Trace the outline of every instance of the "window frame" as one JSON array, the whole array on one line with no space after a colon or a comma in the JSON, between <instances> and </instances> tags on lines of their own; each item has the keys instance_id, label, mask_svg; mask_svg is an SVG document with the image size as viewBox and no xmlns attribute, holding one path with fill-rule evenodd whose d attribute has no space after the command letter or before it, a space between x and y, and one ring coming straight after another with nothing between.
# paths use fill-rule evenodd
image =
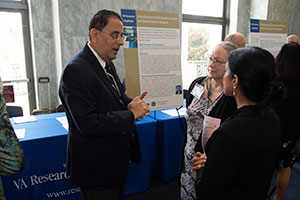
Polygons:
<instances>
[{"instance_id":1,"label":"window frame","mask_svg":"<svg viewBox=\"0 0 300 200\"><path fill-rule=\"evenodd\" d=\"M221 38L223 41L225 37L229 31L229 23L230 5L230 0L223 0L223 16L221 17L216 17L206 16L196 15L186 14L182 13L182 22L197 23L208 24L221 25L222 27L222 34Z\"/></svg>"}]
</instances>

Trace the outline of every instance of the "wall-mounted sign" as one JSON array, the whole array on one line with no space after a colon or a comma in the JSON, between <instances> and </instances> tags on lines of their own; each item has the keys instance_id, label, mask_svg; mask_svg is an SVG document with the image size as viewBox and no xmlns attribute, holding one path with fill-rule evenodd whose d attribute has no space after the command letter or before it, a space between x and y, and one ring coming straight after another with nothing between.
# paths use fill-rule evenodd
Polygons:
<instances>
[{"instance_id":1,"label":"wall-mounted sign","mask_svg":"<svg viewBox=\"0 0 300 200\"><path fill-rule=\"evenodd\" d=\"M249 42L250 46L256 46L261 47L269 51L275 57L276 57L281 48L286 41L286 39L288 31L288 24L287 22L275 21L265 20L251 19L250 22L250 35Z\"/></svg>"}]
</instances>

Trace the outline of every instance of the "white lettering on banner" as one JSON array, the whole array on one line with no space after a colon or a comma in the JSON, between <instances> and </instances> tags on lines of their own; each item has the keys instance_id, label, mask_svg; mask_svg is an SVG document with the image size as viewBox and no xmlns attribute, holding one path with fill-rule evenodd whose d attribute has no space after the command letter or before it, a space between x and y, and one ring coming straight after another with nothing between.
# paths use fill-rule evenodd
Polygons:
<instances>
[{"instance_id":1,"label":"white lettering on banner","mask_svg":"<svg viewBox=\"0 0 300 200\"><path fill-rule=\"evenodd\" d=\"M134 20L130 20L126 19L122 21L125 23L134 23Z\"/></svg>"},{"instance_id":2,"label":"white lettering on banner","mask_svg":"<svg viewBox=\"0 0 300 200\"><path fill-rule=\"evenodd\" d=\"M41 184L49 182L58 181L60 180L69 178L66 173L65 171L61 172L53 173L37 176L39 175L32 175L28 178L31 180L25 179L26 180L22 179L24 178L20 179L13 180L14 185L15 185L18 190L21 190L25 188L28 188L28 185L32 186ZM31 184L28 184L29 183Z\"/></svg>"},{"instance_id":3,"label":"white lettering on banner","mask_svg":"<svg viewBox=\"0 0 300 200\"><path fill-rule=\"evenodd\" d=\"M74 188L62 191L48 193L45 195L49 198L48 199L52 198L56 198L69 195L75 194L80 192L80 188L78 187L79 188Z\"/></svg>"},{"instance_id":4,"label":"white lettering on banner","mask_svg":"<svg viewBox=\"0 0 300 200\"><path fill-rule=\"evenodd\" d=\"M122 14L122 17L131 18L135 18L135 15L132 15Z\"/></svg>"},{"instance_id":5,"label":"white lettering on banner","mask_svg":"<svg viewBox=\"0 0 300 200\"><path fill-rule=\"evenodd\" d=\"M26 188L28 188L28 187L24 180L22 179L16 179L18 180L14 180L13 182L15 186L16 186L18 190Z\"/></svg>"},{"instance_id":6,"label":"white lettering on banner","mask_svg":"<svg viewBox=\"0 0 300 200\"><path fill-rule=\"evenodd\" d=\"M60 180L64 178L68 178L66 174L66 172L62 172L58 173L55 173L47 174L43 176L38 176L34 175L30 176L31 184L32 186L35 185L41 184L49 181L55 181Z\"/></svg>"}]
</instances>

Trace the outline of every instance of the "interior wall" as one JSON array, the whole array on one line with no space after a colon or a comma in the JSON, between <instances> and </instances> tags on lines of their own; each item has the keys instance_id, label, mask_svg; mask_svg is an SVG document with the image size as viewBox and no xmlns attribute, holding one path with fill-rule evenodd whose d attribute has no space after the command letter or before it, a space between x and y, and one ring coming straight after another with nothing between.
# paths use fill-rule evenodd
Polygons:
<instances>
[{"instance_id":1,"label":"interior wall","mask_svg":"<svg viewBox=\"0 0 300 200\"><path fill-rule=\"evenodd\" d=\"M120 9L130 9L150 11L170 12L179 13L181 14L182 6L181 0L103 0L31 0L31 8L30 8L32 31L32 41L34 48L34 60L36 80L40 77L44 77L46 76L50 78L51 107L54 108L59 104L58 93L58 83L60 78L58 74L68 59L82 49L82 48L88 40L88 28L89 22L92 17L98 10L105 9L113 10L120 13ZM60 48L58 51L58 47L55 43L54 35L55 25L53 21L53 11L54 3L58 4L59 26ZM48 107L48 91L45 84L38 84L38 90L40 99L39 103L39 107ZM123 80L125 76L123 60L123 49L121 49L117 58L114 62L121 80ZM60 51L61 53L61 65L57 67L56 54Z\"/></svg>"},{"instance_id":2,"label":"interior wall","mask_svg":"<svg viewBox=\"0 0 300 200\"><path fill-rule=\"evenodd\" d=\"M237 32L241 32L242 33L248 38L249 26L250 15L251 5L251 1L249 0L239 0L238 3L238 8L237 25Z\"/></svg>"},{"instance_id":3,"label":"interior wall","mask_svg":"<svg viewBox=\"0 0 300 200\"><path fill-rule=\"evenodd\" d=\"M300 7L300 1L298 0L283 0L285 1L279 0L269 0L268 11L269 9L268 16L268 20L287 21L288 23L288 35L292 34L296 34L299 38L300 36L300 23L299 25L300 17L300 11L299 13Z\"/></svg>"},{"instance_id":4,"label":"interior wall","mask_svg":"<svg viewBox=\"0 0 300 200\"><path fill-rule=\"evenodd\" d=\"M49 77L50 81L49 84L45 83L37 83L36 85L37 97L40 101L37 100L38 104L38 108L50 107L49 106L51 103L51 107L56 106L58 101L57 96L56 72L55 59L55 51L53 29L52 4L52 2L48 0L31 0L29 9L30 13L31 27L31 33L33 48L33 59L35 79L37 81L42 77ZM48 87L50 87L50 101L49 103Z\"/></svg>"}]
</instances>

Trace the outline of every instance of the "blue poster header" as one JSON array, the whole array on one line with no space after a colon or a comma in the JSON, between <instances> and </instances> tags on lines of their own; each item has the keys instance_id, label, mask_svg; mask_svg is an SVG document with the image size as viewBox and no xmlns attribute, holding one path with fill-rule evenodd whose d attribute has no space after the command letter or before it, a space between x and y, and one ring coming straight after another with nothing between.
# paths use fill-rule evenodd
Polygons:
<instances>
[{"instance_id":1,"label":"blue poster header","mask_svg":"<svg viewBox=\"0 0 300 200\"><path fill-rule=\"evenodd\" d=\"M256 19L250 19L250 32L260 32L260 21Z\"/></svg>"},{"instance_id":2,"label":"blue poster header","mask_svg":"<svg viewBox=\"0 0 300 200\"><path fill-rule=\"evenodd\" d=\"M126 26L136 26L136 11L134 10L125 9L121 9L121 16L123 20L123 25Z\"/></svg>"}]
</instances>

